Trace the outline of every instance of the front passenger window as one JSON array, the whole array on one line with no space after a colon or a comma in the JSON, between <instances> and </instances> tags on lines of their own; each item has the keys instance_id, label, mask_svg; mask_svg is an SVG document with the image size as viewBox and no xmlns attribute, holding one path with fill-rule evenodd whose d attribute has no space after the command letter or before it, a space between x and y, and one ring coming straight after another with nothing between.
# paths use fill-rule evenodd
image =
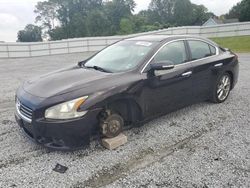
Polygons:
<instances>
[{"instance_id":1,"label":"front passenger window","mask_svg":"<svg viewBox=\"0 0 250 188\"><path fill-rule=\"evenodd\" d=\"M156 56L155 56L154 60L157 64L157 62L171 61L176 65L181 64L187 61L186 49L185 46L184 41L176 41L178 42L173 42L169 44L168 44L160 50Z\"/></svg>"}]
</instances>

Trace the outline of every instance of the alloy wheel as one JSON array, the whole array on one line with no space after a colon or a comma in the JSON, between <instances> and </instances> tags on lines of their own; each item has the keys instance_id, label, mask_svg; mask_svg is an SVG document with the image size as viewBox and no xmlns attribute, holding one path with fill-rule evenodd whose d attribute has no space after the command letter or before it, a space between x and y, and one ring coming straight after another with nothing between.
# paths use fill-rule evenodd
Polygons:
<instances>
[{"instance_id":1,"label":"alloy wheel","mask_svg":"<svg viewBox=\"0 0 250 188\"><path fill-rule=\"evenodd\" d=\"M222 76L218 84L217 89L217 96L220 101L224 101L228 96L230 92L231 86L231 79L229 75L226 74Z\"/></svg>"}]
</instances>

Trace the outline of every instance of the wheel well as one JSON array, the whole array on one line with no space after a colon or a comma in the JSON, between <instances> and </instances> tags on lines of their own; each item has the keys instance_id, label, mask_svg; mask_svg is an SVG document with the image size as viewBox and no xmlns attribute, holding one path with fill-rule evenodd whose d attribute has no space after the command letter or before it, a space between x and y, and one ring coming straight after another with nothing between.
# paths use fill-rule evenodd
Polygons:
<instances>
[{"instance_id":1,"label":"wheel well","mask_svg":"<svg viewBox=\"0 0 250 188\"><path fill-rule=\"evenodd\" d=\"M142 120L142 112L140 107L137 103L137 102L132 99L119 99L108 103L105 108L117 113L123 117L124 119L125 125L127 125L135 123L141 120Z\"/></svg>"},{"instance_id":2,"label":"wheel well","mask_svg":"<svg viewBox=\"0 0 250 188\"><path fill-rule=\"evenodd\" d=\"M230 75L231 79L231 89L233 89L234 80L234 76L232 72L230 71L225 72L228 73Z\"/></svg>"}]
</instances>

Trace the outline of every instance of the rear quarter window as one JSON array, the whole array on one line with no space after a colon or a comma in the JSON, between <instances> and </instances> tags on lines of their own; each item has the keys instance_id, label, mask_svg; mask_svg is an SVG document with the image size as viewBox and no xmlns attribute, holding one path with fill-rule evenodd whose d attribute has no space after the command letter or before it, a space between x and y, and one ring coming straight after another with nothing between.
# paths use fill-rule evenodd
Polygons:
<instances>
[{"instance_id":1,"label":"rear quarter window","mask_svg":"<svg viewBox=\"0 0 250 188\"><path fill-rule=\"evenodd\" d=\"M216 55L216 48L213 46L209 45L211 53L211 55Z\"/></svg>"}]
</instances>

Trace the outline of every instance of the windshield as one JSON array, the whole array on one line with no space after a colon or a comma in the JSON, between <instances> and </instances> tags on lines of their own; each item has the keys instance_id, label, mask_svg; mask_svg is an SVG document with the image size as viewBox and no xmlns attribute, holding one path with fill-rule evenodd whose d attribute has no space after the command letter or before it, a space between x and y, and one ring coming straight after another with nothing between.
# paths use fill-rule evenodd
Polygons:
<instances>
[{"instance_id":1,"label":"windshield","mask_svg":"<svg viewBox=\"0 0 250 188\"><path fill-rule=\"evenodd\" d=\"M85 63L85 67L93 68L101 70L105 70L108 72L123 72L134 68L139 65L140 61L144 58L155 45L155 43L153 42L137 41L122 41L108 47L102 51Z\"/></svg>"}]
</instances>

